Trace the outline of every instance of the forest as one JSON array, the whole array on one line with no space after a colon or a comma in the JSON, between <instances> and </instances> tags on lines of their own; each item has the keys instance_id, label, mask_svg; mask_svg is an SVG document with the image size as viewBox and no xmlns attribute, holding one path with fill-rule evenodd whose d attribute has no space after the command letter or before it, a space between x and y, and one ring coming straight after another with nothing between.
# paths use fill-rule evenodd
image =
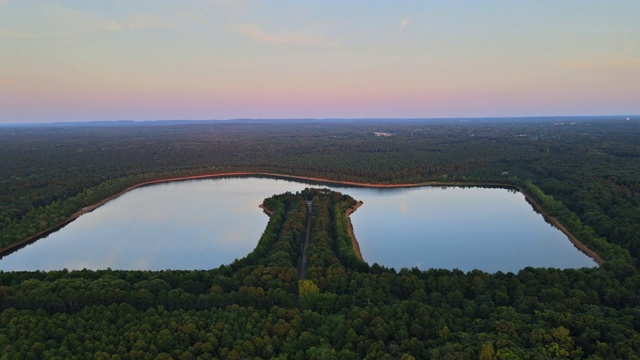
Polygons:
<instances>
[{"instance_id":1,"label":"forest","mask_svg":"<svg viewBox=\"0 0 640 360\"><path fill-rule=\"evenodd\" d=\"M620 119L561 118L454 121L402 120L318 121L257 121L154 124L0 127L0 249L56 226L78 211L143 181L236 171L290 175L377 184L424 183L451 184L500 184L517 188L529 195L546 215L557 219L572 233L605 261L600 268L567 270L526 268L516 273L463 272L455 269L393 269L361 261L352 248L345 213L356 202L346 195L316 189L276 195L264 201L272 216L254 251L230 264L206 271L96 271L0 272L0 353L7 358L185 358L319 358L549 359L623 359L640 358L640 273L640 123ZM313 199L311 242L307 251L308 271L302 279L298 270L308 199Z\"/></svg>"}]
</instances>

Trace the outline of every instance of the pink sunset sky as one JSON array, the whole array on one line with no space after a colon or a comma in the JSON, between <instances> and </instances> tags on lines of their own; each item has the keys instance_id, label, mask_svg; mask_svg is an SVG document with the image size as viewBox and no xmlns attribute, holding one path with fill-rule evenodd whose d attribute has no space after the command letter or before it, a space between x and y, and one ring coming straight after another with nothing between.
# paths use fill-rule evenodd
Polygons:
<instances>
[{"instance_id":1,"label":"pink sunset sky","mask_svg":"<svg viewBox=\"0 0 640 360\"><path fill-rule=\"evenodd\" d=\"M258 1L44 1L0 0L0 123L119 120L270 118L405 118L640 114L640 1L433 1L405 2L361 1L338 2Z\"/></svg>"}]
</instances>

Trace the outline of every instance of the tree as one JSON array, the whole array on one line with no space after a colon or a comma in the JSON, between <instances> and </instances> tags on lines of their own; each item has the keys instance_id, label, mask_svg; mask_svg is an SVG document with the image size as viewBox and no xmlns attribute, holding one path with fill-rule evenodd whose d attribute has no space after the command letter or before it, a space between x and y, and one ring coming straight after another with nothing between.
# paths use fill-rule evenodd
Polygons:
<instances>
[{"instance_id":1,"label":"tree","mask_svg":"<svg viewBox=\"0 0 640 360\"><path fill-rule=\"evenodd\" d=\"M303 308L313 308L318 300L319 290L318 286L311 280L299 280L298 292L300 301Z\"/></svg>"},{"instance_id":2,"label":"tree","mask_svg":"<svg viewBox=\"0 0 640 360\"><path fill-rule=\"evenodd\" d=\"M491 360L495 359L495 352L492 343L488 342L487 342L483 344L483 345L479 355L479 360Z\"/></svg>"}]
</instances>

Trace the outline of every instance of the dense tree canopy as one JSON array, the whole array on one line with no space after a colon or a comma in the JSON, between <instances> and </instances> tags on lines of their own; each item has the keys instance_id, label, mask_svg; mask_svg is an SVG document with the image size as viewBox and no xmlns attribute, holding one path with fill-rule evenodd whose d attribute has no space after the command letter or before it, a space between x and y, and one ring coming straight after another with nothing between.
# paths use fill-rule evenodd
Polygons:
<instances>
[{"instance_id":1,"label":"dense tree canopy","mask_svg":"<svg viewBox=\"0 0 640 360\"><path fill-rule=\"evenodd\" d=\"M586 118L572 124L561 119L554 121L479 121L459 124L418 121L388 122L305 122L258 124L240 123L158 126L0 128L0 242L6 246L59 223L77 211L143 181L181 176L232 171L266 172L370 183L442 182L497 183L518 187L606 261L601 268L567 270L526 268L515 274L435 269L391 269L361 261L352 246L345 214L356 202L346 195L321 189L276 195L263 202L272 216L255 250L242 259L209 271L68 271L0 273L0 352L6 358L247 358L419 358L458 359L637 358L640 347L640 276L636 270L640 256L640 123ZM307 216L312 219L306 278L300 279L301 253ZM312 213L308 213L306 200L312 200Z\"/></svg>"}]
</instances>

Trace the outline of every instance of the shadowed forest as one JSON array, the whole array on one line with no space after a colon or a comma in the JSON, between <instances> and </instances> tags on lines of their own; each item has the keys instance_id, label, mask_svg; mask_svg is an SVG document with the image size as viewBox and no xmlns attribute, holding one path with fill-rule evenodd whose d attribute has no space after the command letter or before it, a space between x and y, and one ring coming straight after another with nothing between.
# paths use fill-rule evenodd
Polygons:
<instances>
[{"instance_id":1,"label":"shadowed forest","mask_svg":"<svg viewBox=\"0 0 640 360\"><path fill-rule=\"evenodd\" d=\"M0 272L0 352L6 358L92 358L137 359L280 358L303 359L339 358L530 359L593 359L638 358L640 346L640 156L640 123L614 119L563 118L555 119L472 120L467 122L402 120L316 121L242 121L211 123L88 124L49 126L0 127L0 249L59 225L75 213L138 183L168 178L228 172L272 173L375 184L427 183L450 184L501 184L518 188L530 196L546 215L558 219L569 231L605 261L600 268L565 270L529 268L513 273L427 269L391 269L361 261L353 250L345 213L356 204L348 195L310 188L302 193L277 194L263 202L272 216L254 251L229 265L207 271L96 271ZM307 250L308 268L303 280L298 273L307 216L306 200L313 200L311 240Z\"/></svg>"}]
</instances>

